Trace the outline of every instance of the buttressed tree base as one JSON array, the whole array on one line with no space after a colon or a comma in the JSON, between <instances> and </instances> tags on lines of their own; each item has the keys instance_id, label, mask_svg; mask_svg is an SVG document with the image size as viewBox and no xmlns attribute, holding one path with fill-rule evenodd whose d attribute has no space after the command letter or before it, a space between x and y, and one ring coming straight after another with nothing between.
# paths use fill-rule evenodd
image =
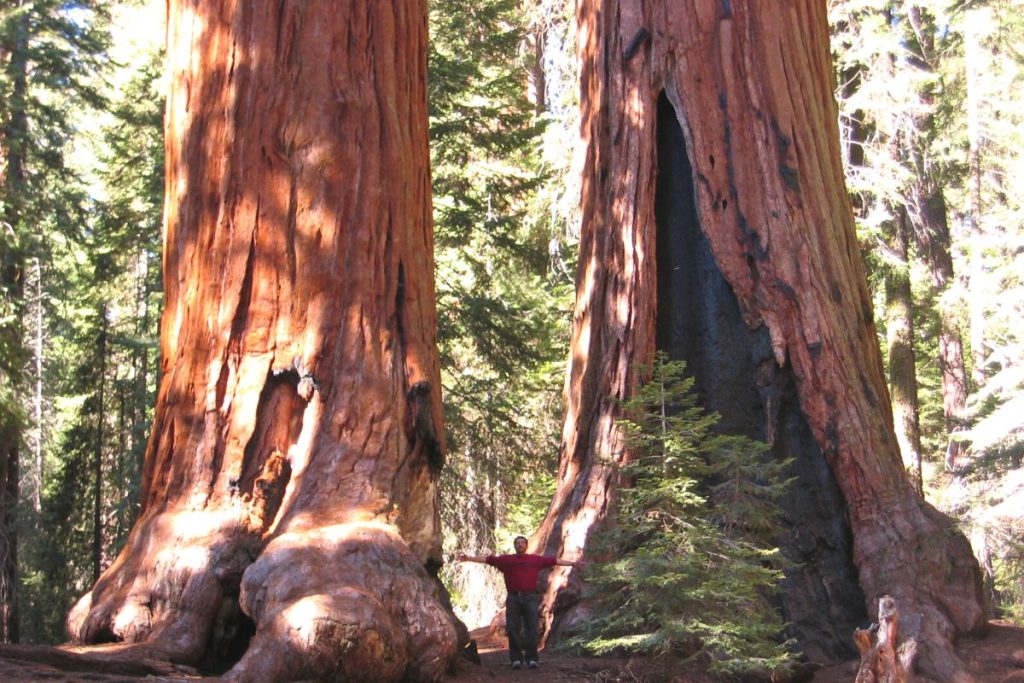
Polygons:
<instances>
[{"instance_id":1,"label":"buttressed tree base","mask_svg":"<svg viewBox=\"0 0 1024 683\"><path fill-rule=\"evenodd\" d=\"M902 628L920 644L920 669L941 681L964 676L951 640L984 624L980 572L967 541L950 520L919 497L905 475L898 450L872 312L841 165L825 2L818 0L763 2L759 0L581 0L578 7L585 160L580 264L558 490L533 546L574 557L581 553L615 500L616 469L608 463L626 456L616 421L619 404L641 380L633 370L660 349L686 360L709 407L722 413L722 427L769 441L779 457L794 456L797 482L787 501L788 538L779 540L788 556L798 562L783 587L784 609L801 647L815 658L853 655L852 631L887 593L901 604ZM551 639L587 613L573 571L553 579L545 602Z\"/></svg>"},{"instance_id":2,"label":"buttressed tree base","mask_svg":"<svg viewBox=\"0 0 1024 683\"><path fill-rule=\"evenodd\" d=\"M143 473L144 507L120 556L72 610L66 626L75 642L130 642L179 662L236 662L226 678L237 682L326 677L372 681L440 679L458 650L458 627L434 574L441 563L436 481L444 452L436 339L426 102L426 3L421 0L322 3L170 0L168 38L171 85L166 121L167 157L164 276L167 303L162 322L163 377Z\"/></svg>"}]
</instances>

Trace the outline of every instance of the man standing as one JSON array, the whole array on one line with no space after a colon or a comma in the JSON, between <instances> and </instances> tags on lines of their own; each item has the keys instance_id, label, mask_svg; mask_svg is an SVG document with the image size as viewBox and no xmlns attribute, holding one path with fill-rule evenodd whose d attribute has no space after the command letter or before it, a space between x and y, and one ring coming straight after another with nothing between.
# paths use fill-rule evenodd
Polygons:
<instances>
[{"instance_id":1,"label":"man standing","mask_svg":"<svg viewBox=\"0 0 1024 683\"><path fill-rule=\"evenodd\" d=\"M460 553L456 555L455 560L489 564L502 572L507 591L506 606L506 626L509 642L509 653L513 668L518 669L522 667L524 660L529 668L538 668L537 646L538 642L537 630L540 595L538 588L538 575L541 570L555 565L564 566L582 567L585 562L560 560L552 556L535 555L527 553L527 539L521 535L514 539L515 554L489 555L485 557L470 556Z\"/></svg>"}]
</instances>

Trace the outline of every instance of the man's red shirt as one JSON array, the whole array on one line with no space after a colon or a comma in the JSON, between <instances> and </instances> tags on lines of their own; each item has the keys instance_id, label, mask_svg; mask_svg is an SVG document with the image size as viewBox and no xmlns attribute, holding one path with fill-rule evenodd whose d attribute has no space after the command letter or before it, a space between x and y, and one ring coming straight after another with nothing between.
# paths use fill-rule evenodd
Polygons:
<instances>
[{"instance_id":1,"label":"man's red shirt","mask_svg":"<svg viewBox=\"0 0 1024 683\"><path fill-rule=\"evenodd\" d=\"M557 559L553 557L522 553L524 554L491 555L487 556L486 563L495 567L501 571L503 575L507 591L512 592L537 592L538 575L540 571L557 563Z\"/></svg>"}]
</instances>

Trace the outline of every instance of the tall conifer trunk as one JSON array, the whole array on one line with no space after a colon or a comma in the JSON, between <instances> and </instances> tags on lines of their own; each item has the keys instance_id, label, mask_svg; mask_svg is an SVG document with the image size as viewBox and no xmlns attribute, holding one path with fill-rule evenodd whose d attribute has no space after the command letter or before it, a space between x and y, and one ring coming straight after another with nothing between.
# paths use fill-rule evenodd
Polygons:
<instances>
[{"instance_id":1,"label":"tall conifer trunk","mask_svg":"<svg viewBox=\"0 0 1024 683\"><path fill-rule=\"evenodd\" d=\"M168 102L164 264L166 304L161 331L163 374L143 475L143 509L120 555L68 616L69 633L83 643L117 640L139 643L179 661L242 657L226 677L240 682L329 677L339 680L437 680L457 651L457 628L435 574L441 562L436 482L443 455L435 313L426 112L426 2L339 0L327 3L170 0L168 31L171 89Z\"/></svg>"},{"instance_id":2,"label":"tall conifer trunk","mask_svg":"<svg viewBox=\"0 0 1024 683\"><path fill-rule=\"evenodd\" d=\"M806 566L786 581L784 601L801 646L815 657L838 655L854 626L882 594L894 595L905 608L905 627L923 642L922 666L946 681L962 669L952 650L951 638L983 624L979 570L967 543L947 518L922 501L905 475L898 452L876 333L841 165L825 2L581 0L578 5L585 158L580 262L558 490L533 546L576 558L613 505L617 471L606 463L624 458L622 436L615 423L620 403L637 386L636 364L648 362L658 346L687 360L708 407L721 411L723 426L767 438L777 453L796 455L798 480L786 515L792 529L782 545ZM545 604L552 637L587 613L574 574L562 573L550 582Z\"/></svg>"},{"instance_id":3,"label":"tall conifer trunk","mask_svg":"<svg viewBox=\"0 0 1024 683\"><path fill-rule=\"evenodd\" d=\"M102 514L103 490L103 454L105 442L106 402L106 376L108 329L106 302L102 302L96 312L99 325L99 332L97 340L98 380L97 395L97 414L93 416L96 421L95 438L92 467L93 471L93 526L92 550L93 582L97 581L100 575L103 553L103 518Z\"/></svg>"},{"instance_id":4,"label":"tall conifer trunk","mask_svg":"<svg viewBox=\"0 0 1024 683\"><path fill-rule=\"evenodd\" d=\"M907 192L907 206L913 224L918 250L931 275L934 288L938 294L940 322L938 360L941 372L941 386L945 424L949 438L945 458L947 470L953 471L965 447L957 438L957 433L964 430L964 412L968 391L968 374L965 362L961 329L948 294L954 283L954 269L948 207L938 166L929 148L928 137L937 125L935 114L930 111L934 95L927 87L917 95L925 106L925 114L911 113L909 122L916 133L900 142L907 162L913 172ZM910 2L906 6L907 21L914 30L905 32L905 40L917 59L934 69L940 56L933 37L937 34L936 21L926 5Z\"/></svg>"},{"instance_id":5,"label":"tall conifer trunk","mask_svg":"<svg viewBox=\"0 0 1024 683\"><path fill-rule=\"evenodd\" d=\"M0 296L4 297L0 333L4 357L0 359L0 381L8 392L20 391L24 382L22 365L24 358L22 335L22 316L24 308L25 258L23 239L27 188L25 162L26 141L28 133L27 101L28 95L28 15L20 10L22 1L11 3L12 18L0 48L7 84L6 101L1 109L3 115L0 151L3 209L0 213ZM8 404L0 415L0 642L18 642L17 546L16 515L20 490L20 460L23 437L23 420L15 408Z\"/></svg>"},{"instance_id":6,"label":"tall conifer trunk","mask_svg":"<svg viewBox=\"0 0 1024 683\"><path fill-rule=\"evenodd\" d=\"M31 308L34 330L32 350L33 376L33 425L35 432L32 444L34 463L32 502L34 511L38 514L42 508L42 493L45 476L45 466L44 453L46 434L44 422L43 359L46 330L44 326L44 306L43 271L40 259L36 258L33 264L33 282L35 289Z\"/></svg>"},{"instance_id":7,"label":"tall conifer trunk","mask_svg":"<svg viewBox=\"0 0 1024 683\"><path fill-rule=\"evenodd\" d=\"M966 446L955 436L964 430L964 410L968 393L967 374L960 328L954 311L949 303L947 294L954 282L955 273L951 250L951 237L948 222L948 208L941 188L922 174L911 189L914 226L918 249L931 275L933 285L940 297L939 308L940 321L938 359L941 372L941 388L946 429L949 437L945 457L946 470L953 471Z\"/></svg>"},{"instance_id":8,"label":"tall conifer trunk","mask_svg":"<svg viewBox=\"0 0 1024 683\"><path fill-rule=\"evenodd\" d=\"M918 492L923 496L922 456L914 341L913 301L908 259L909 249L909 220L903 207L894 210L897 217L892 226L888 241L894 263L887 264L885 272L886 326L889 361L889 381L894 417L894 425L897 441L906 466L912 472Z\"/></svg>"}]
</instances>

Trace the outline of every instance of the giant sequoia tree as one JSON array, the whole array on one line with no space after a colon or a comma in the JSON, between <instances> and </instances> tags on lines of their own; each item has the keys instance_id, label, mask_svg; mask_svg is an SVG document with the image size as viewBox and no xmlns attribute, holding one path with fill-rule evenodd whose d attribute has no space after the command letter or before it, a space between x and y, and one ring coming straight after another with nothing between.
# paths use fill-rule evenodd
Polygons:
<instances>
[{"instance_id":1,"label":"giant sequoia tree","mask_svg":"<svg viewBox=\"0 0 1024 683\"><path fill-rule=\"evenodd\" d=\"M850 633L881 594L895 595L904 614L903 625L922 642L922 667L945 680L962 670L951 648L951 638L983 624L980 574L967 542L946 517L921 500L902 471L868 293L841 168L825 5L819 0L654 1L582 0L578 5L585 160L581 254L558 492L535 543L548 551L580 553L614 497L617 470L606 462L627 457L616 421L619 404L639 383L635 369L659 348L687 362L708 407L722 413L721 427L767 440L780 456L794 456L797 482L787 501L790 533L780 541L795 565L783 586L786 617L805 652L820 658L850 652ZM553 635L587 613L571 574L551 582L547 603Z\"/></svg>"},{"instance_id":2,"label":"giant sequoia tree","mask_svg":"<svg viewBox=\"0 0 1024 683\"><path fill-rule=\"evenodd\" d=\"M457 648L457 630L433 574L441 562L436 486L442 455L426 125L426 3L420 0L320 3L170 0L168 33L171 85L166 119L165 308L162 324L163 377L143 473L143 508L122 552L67 618L70 635L78 642L128 641L178 661L242 657L227 676L232 680L286 680L324 676L424 680L440 678Z\"/></svg>"}]
</instances>

